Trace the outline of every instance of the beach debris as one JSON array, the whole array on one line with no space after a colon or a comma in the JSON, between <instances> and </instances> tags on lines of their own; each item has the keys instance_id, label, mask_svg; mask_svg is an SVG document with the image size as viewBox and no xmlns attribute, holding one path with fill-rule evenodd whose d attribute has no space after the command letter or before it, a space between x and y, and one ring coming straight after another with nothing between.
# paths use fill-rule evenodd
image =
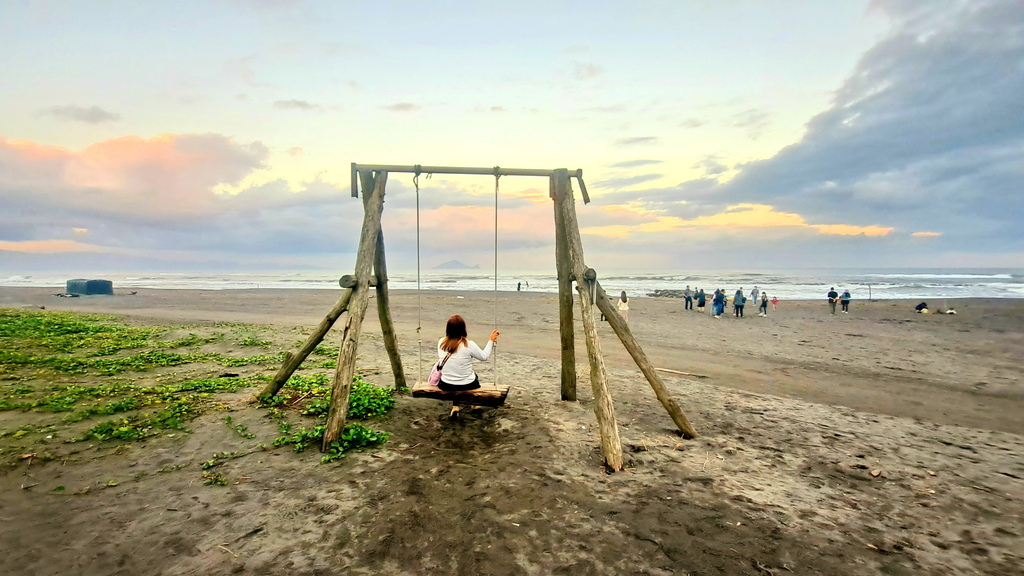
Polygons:
<instances>
[{"instance_id":1,"label":"beach debris","mask_svg":"<svg viewBox=\"0 0 1024 576\"><path fill-rule=\"evenodd\" d=\"M225 544L222 544L218 545L218 549L219 548L228 553L229 553L236 558L238 558L238 554L235 553L226 547Z\"/></svg>"},{"instance_id":2,"label":"beach debris","mask_svg":"<svg viewBox=\"0 0 1024 576\"><path fill-rule=\"evenodd\" d=\"M936 472L929 470L927 472L930 476L934 476L933 477L937 475Z\"/></svg>"},{"instance_id":3,"label":"beach debris","mask_svg":"<svg viewBox=\"0 0 1024 576\"><path fill-rule=\"evenodd\" d=\"M877 469L875 470L871 470L870 475L875 478L879 477L882 473L882 471Z\"/></svg>"},{"instance_id":4,"label":"beach debris","mask_svg":"<svg viewBox=\"0 0 1024 576\"><path fill-rule=\"evenodd\" d=\"M655 367L654 369L657 371L663 372L676 375L687 376L703 379L709 378L709 376L705 375L675 370Z\"/></svg>"}]
</instances>

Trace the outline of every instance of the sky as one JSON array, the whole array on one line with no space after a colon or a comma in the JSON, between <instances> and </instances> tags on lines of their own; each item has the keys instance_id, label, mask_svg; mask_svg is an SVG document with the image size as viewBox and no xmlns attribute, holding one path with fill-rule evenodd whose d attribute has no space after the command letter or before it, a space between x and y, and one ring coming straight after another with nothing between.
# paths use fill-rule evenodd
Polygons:
<instances>
[{"instance_id":1,"label":"sky","mask_svg":"<svg viewBox=\"0 0 1024 576\"><path fill-rule=\"evenodd\" d=\"M1018 0L599 1L440 2L271 0L138 1L0 0L0 273L178 271L352 270L363 213L349 189L350 163L582 169L592 203L576 203L587 264L600 270L757 269L819 267L1024 267L1024 3ZM419 230L412 175L389 175L383 222L389 269L415 270L418 246L424 270L453 259L487 268L494 263L496 219L499 267L510 269L554 269L553 209L544 177L502 177L497 184L488 176L425 175L420 179Z\"/></svg>"}]
</instances>

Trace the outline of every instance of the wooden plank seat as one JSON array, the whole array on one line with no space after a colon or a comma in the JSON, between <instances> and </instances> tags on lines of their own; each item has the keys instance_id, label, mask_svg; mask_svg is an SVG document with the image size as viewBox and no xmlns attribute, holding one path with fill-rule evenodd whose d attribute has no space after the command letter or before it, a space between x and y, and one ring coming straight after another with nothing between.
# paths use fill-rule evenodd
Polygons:
<instances>
[{"instance_id":1,"label":"wooden plank seat","mask_svg":"<svg viewBox=\"0 0 1024 576\"><path fill-rule=\"evenodd\" d=\"M417 398L429 398L453 402L456 405L479 406L487 406L496 407L504 404L509 391L509 385L498 385L487 383L481 383L481 387L475 390L459 391L446 391L423 382L417 382L412 389L412 397Z\"/></svg>"}]
</instances>

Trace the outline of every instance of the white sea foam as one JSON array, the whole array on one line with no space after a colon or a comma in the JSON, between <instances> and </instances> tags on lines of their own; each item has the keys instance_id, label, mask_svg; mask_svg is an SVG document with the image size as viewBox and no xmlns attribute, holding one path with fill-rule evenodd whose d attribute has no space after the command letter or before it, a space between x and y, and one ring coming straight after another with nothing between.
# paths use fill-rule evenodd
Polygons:
<instances>
[{"instance_id":1,"label":"white sea foam","mask_svg":"<svg viewBox=\"0 0 1024 576\"><path fill-rule=\"evenodd\" d=\"M610 295L624 290L632 297L643 297L659 289L703 288L708 294L721 287L731 294L741 287L748 293L754 286L782 299L824 299L830 287L850 290L855 299L895 299L1024 298L1024 272L1004 269L968 270L961 269L861 270L807 270L729 271L660 271L656 273L629 271L614 271L598 274L602 285ZM151 273L103 274L80 272L12 275L0 280L0 286L39 286L64 288L67 278L105 278L113 281L116 289L140 288L225 290L232 289L338 289L337 279L348 270L337 274L321 271L288 271L290 272L212 273L155 272ZM389 288L477 292L489 292L495 290L495 278L484 271L431 270L422 272L418 283L415 272L389 272ZM498 291L515 291L517 283L522 283L522 289L530 292L557 293L557 281L552 271L501 271L497 279Z\"/></svg>"}]
</instances>

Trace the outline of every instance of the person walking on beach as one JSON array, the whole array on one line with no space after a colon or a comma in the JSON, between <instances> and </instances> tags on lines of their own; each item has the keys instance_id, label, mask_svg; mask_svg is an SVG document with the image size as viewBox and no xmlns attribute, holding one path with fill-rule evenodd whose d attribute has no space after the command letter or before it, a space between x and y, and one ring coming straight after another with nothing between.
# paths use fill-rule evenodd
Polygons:
<instances>
[{"instance_id":1,"label":"person walking on beach","mask_svg":"<svg viewBox=\"0 0 1024 576\"><path fill-rule=\"evenodd\" d=\"M517 282L517 291L521 291L522 284L521 282Z\"/></svg>"},{"instance_id":2,"label":"person walking on beach","mask_svg":"<svg viewBox=\"0 0 1024 576\"><path fill-rule=\"evenodd\" d=\"M831 287L827 295L832 316L836 313L836 303L840 295L836 292L834 287Z\"/></svg>"},{"instance_id":3,"label":"person walking on beach","mask_svg":"<svg viewBox=\"0 0 1024 576\"><path fill-rule=\"evenodd\" d=\"M617 304L618 312L624 321L628 322L629 308L628 302L628 298L625 291L622 290L620 298Z\"/></svg>"},{"instance_id":4,"label":"person walking on beach","mask_svg":"<svg viewBox=\"0 0 1024 576\"><path fill-rule=\"evenodd\" d=\"M761 294L759 317L767 317L768 297L766 293Z\"/></svg>"},{"instance_id":5,"label":"person walking on beach","mask_svg":"<svg viewBox=\"0 0 1024 576\"><path fill-rule=\"evenodd\" d=\"M720 289L716 289L713 296L712 303L712 317L717 319L721 317L724 312L724 308L725 300L724 291Z\"/></svg>"},{"instance_id":6,"label":"person walking on beach","mask_svg":"<svg viewBox=\"0 0 1024 576\"><path fill-rule=\"evenodd\" d=\"M771 298L772 309L773 311L777 311L777 307L779 300L776 295Z\"/></svg>"},{"instance_id":7,"label":"person walking on beach","mask_svg":"<svg viewBox=\"0 0 1024 576\"><path fill-rule=\"evenodd\" d=\"M760 292L756 285L755 285L750 294L750 298L753 302L757 303L759 300L759 296Z\"/></svg>"},{"instance_id":8,"label":"person walking on beach","mask_svg":"<svg viewBox=\"0 0 1024 576\"><path fill-rule=\"evenodd\" d=\"M848 314L849 306L850 301L852 298L850 291L846 288L840 298L842 312Z\"/></svg>"},{"instance_id":9,"label":"person walking on beach","mask_svg":"<svg viewBox=\"0 0 1024 576\"><path fill-rule=\"evenodd\" d=\"M744 295L742 287L735 293L733 301L734 309L734 313L735 317L739 318L743 317L743 309L745 304L746 298Z\"/></svg>"},{"instance_id":10,"label":"person walking on beach","mask_svg":"<svg viewBox=\"0 0 1024 576\"><path fill-rule=\"evenodd\" d=\"M702 288L696 293L696 298L697 312L703 313L706 303L706 296Z\"/></svg>"},{"instance_id":11,"label":"person walking on beach","mask_svg":"<svg viewBox=\"0 0 1024 576\"><path fill-rule=\"evenodd\" d=\"M685 303L684 310L693 310L693 292L688 284L683 292Z\"/></svg>"},{"instance_id":12,"label":"person walking on beach","mask_svg":"<svg viewBox=\"0 0 1024 576\"><path fill-rule=\"evenodd\" d=\"M473 359L485 361L490 357L500 333L497 329L492 331L486 346L482 350L474 341L469 340L465 320L460 315L454 314L448 320L445 331L445 336L438 341L438 361L443 363L441 370L441 379L437 386L442 390L449 391L472 390L480 388L479 378L473 369L472 363ZM458 406L453 406L451 414L453 416L459 412Z\"/></svg>"}]
</instances>

